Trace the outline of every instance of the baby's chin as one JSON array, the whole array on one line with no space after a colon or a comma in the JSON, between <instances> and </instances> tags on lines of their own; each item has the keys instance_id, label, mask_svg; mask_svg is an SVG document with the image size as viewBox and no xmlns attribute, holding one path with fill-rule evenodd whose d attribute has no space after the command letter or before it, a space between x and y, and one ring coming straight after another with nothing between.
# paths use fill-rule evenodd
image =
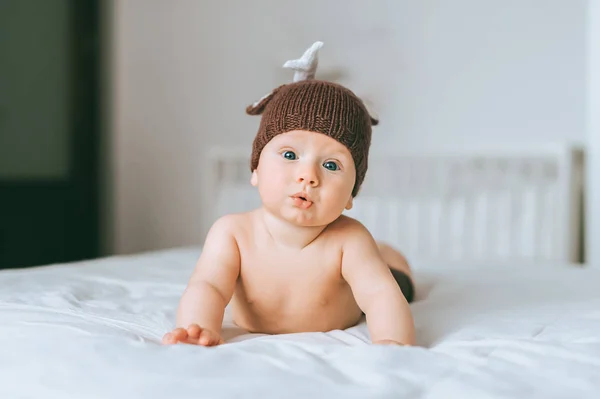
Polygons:
<instances>
[{"instance_id":1,"label":"baby's chin","mask_svg":"<svg viewBox=\"0 0 600 399\"><path fill-rule=\"evenodd\" d=\"M289 223L299 227L322 227L328 225L337 219L341 215L330 215L324 216L307 213L298 212L298 213L283 215L278 216Z\"/></svg>"},{"instance_id":2,"label":"baby's chin","mask_svg":"<svg viewBox=\"0 0 600 399\"><path fill-rule=\"evenodd\" d=\"M304 227L311 228L327 226L339 218L342 212L326 212L325 214L317 212L317 210L312 207L304 210L296 208L291 208L274 204L263 204L263 209L271 215L276 218L298 227Z\"/></svg>"}]
</instances>

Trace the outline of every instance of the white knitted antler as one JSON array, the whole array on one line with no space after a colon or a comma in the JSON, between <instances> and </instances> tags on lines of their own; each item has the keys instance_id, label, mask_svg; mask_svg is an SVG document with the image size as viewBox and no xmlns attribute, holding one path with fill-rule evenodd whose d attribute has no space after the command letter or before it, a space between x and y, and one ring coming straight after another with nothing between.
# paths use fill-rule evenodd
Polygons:
<instances>
[{"instance_id":1,"label":"white knitted antler","mask_svg":"<svg viewBox=\"0 0 600 399\"><path fill-rule=\"evenodd\" d=\"M296 82L304 80L314 79L318 63L318 50L323 46L323 42L317 41L308 49L304 53L301 58L287 61L283 66L285 68L289 68L295 70L293 81Z\"/></svg>"}]
</instances>

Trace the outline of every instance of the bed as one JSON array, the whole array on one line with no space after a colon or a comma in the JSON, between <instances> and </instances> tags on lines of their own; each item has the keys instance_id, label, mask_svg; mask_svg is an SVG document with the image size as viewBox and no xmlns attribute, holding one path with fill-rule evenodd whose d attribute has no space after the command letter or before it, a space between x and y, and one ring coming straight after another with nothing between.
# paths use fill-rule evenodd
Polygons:
<instances>
[{"instance_id":1,"label":"bed","mask_svg":"<svg viewBox=\"0 0 600 399\"><path fill-rule=\"evenodd\" d=\"M240 397L265 398L366 398L597 398L600 390L600 270L564 264L506 265L501 268L483 264L448 265L413 261L418 289L416 301L412 304L418 339L416 347L372 346L364 322L345 331L273 336L250 334L235 328L227 311L223 331L228 344L214 348L160 345L161 336L172 327L178 300L201 248L178 249L21 270L0 272L0 398L227 398Z\"/></svg>"},{"instance_id":2,"label":"bed","mask_svg":"<svg viewBox=\"0 0 600 399\"><path fill-rule=\"evenodd\" d=\"M0 271L0 398L227 398L238 397L265 398L340 398L597 398L600 394L600 269L579 263L579 158L572 149L497 151L493 152L449 153L373 157L373 168L398 161L397 170L415 170L390 186L374 172L351 213L366 224L376 237L402 247L414 269L417 294L412 307L416 325L417 345L413 347L371 346L365 322L343 331L278 335L250 334L235 327L227 308L224 326L225 345L213 348L160 345L163 334L173 328L177 303L202 247L180 248L25 269ZM210 170L216 186L215 204L206 220L256 204L247 187L246 153L212 151Z\"/></svg>"}]
</instances>

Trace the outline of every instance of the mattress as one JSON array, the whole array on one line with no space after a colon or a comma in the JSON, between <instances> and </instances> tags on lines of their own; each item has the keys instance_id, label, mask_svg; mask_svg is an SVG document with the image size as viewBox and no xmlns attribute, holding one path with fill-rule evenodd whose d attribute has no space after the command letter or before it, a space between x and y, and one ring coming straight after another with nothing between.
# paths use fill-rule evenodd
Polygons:
<instances>
[{"instance_id":1,"label":"mattress","mask_svg":"<svg viewBox=\"0 0 600 399\"><path fill-rule=\"evenodd\" d=\"M371 346L365 322L343 331L278 335L249 334L233 325L228 308L224 324L225 345L209 348L186 345L164 346L160 343L163 334L173 328L178 301L201 249L180 248L171 250L98 259L90 261L0 272L0 398L13 398L315 398L595 398L600 397L600 270L566 265L490 265L482 263L471 265L448 265L413 262L418 295L412 307L416 325L417 347Z\"/></svg>"}]
</instances>

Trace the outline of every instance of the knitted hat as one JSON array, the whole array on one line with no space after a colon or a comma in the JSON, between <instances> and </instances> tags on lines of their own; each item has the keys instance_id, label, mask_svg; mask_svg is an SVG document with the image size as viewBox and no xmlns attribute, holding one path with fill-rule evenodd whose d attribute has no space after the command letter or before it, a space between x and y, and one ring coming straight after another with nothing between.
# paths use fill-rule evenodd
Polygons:
<instances>
[{"instance_id":1,"label":"knitted hat","mask_svg":"<svg viewBox=\"0 0 600 399\"><path fill-rule=\"evenodd\" d=\"M371 142L371 127L379 122L370 115L362 101L350 90L338 84L314 79L317 63L317 52L323 44L317 41L299 60L288 61L284 66L296 70L293 83L280 86L254 104L247 107L246 112L251 115L262 115L259 129L253 143L250 168L252 172L258 167L259 157L265 145L276 135L295 130L305 130L324 134L336 140L348 148L355 164L356 178L352 196L356 196L365 177L368 165L368 155Z\"/></svg>"}]
</instances>

